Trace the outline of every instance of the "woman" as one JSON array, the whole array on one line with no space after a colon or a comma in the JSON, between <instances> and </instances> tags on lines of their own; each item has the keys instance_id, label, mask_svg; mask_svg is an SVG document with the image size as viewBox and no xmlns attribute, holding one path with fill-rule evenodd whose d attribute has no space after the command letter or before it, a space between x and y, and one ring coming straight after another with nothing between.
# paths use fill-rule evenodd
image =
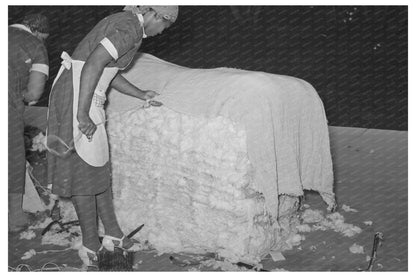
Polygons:
<instances>
[{"instance_id":1,"label":"woman","mask_svg":"<svg viewBox=\"0 0 416 277\"><path fill-rule=\"evenodd\" d=\"M9 145L8 160L9 174L8 172L9 194L9 230L13 232L20 231L26 227L29 221L27 216L24 212L22 207L23 197L25 186L25 178L26 164L24 142L24 124L23 120L24 102L35 103L41 96L44 90L44 86L49 74L49 65L47 52L44 42L49 34L49 23L47 18L41 14L29 14L24 17L22 24L14 24L8 27L8 78L9 82L8 93L8 139Z\"/></svg>"},{"instance_id":2,"label":"woman","mask_svg":"<svg viewBox=\"0 0 416 277\"><path fill-rule=\"evenodd\" d=\"M101 20L79 44L71 57L63 53L63 64L53 86L50 97L47 136L56 135L69 145L73 143L76 151L64 158L48 155L48 180L52 185L52 192L63 197L71 197L81 226L83 247L79 250L79 255L86 265L93 266L98 262L97 253L102 247L99 241L96 219L97 213L103 223L106 234L102 245L109 250L119 247L128 251L135 251L138 245L124 236L117 222L113 207L110 180L109 152L105 126L105 115L103 107L106 98L105 93L109 85L125 94L145 100L153 98L157 93L150 91L142 91L129 82L117 72L127 67L140 47L143 38L160 34L176 20L178 13L178 6L126 6L123 12L114 14Z\"/></svg>"}]
</instances>

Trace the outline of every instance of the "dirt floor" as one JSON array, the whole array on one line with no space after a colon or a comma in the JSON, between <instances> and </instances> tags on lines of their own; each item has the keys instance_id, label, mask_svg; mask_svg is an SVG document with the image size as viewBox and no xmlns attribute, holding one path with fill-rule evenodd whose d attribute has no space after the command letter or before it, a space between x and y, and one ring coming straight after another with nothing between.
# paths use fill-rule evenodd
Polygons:
<instances>
[{"instance_id":1,"label":"dirt floor","mask_svg":"<svg viewBox=\"0 0 416 277\"><path fill-rule=\"evenodd\" d=\"M335 186L338 204L338 212L345 217L345 222L353 224L361 228L362 232L352 237L346 237L332 230L303 233L305 239L294 249L283 252L285 260L276 262L268 255L261 263L264 270L309 271L358 271L366 269L368 265L368 258L371 254L375 232L382 232L384 239L378 251L373 271L408 271L408 215L407 158L407 132L337 127L330 127L331 147L334 162ZM52 263L60 267L60 270L75 271L81 269L81 262L75 250L70 250L42 254L41 251L65 249L65 247L40 245L40 229L33 240L19 239L20 234L9 234L9 272L18 267L22 270L40 270L44 265L44 270L53 269ZM170 261L171 255L177 261L194 261L196 257L182 254L164 254L160 256L154 251L147 251L134 256L135 271L218 271L225 270L236 271L238 267L219 267L194 264L187 266ZM307 191L305 202L312 209L319 209L326 213L326 208L319 195ZM45 161L39 160L33 163L35 176L41 183L45 183ZM349 249L354 243L364 247L362 253L353 254ZM20 259L30 248L39 253L26 260ZM357 211L347 211L341 208L344 204ZM247 270L243 265L240 270Z\"/></svg>"}]
</instances>

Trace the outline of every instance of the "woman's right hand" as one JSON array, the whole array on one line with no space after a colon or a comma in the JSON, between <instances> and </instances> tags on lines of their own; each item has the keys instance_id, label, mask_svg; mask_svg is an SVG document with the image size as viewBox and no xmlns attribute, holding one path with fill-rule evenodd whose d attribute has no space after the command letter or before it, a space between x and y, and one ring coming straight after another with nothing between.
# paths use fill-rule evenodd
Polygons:
<instances>
[{"instance_id":1,"label":"woman's right hand","mask_svg":"<svg viewBox=\"0 0 416 277\"><path fill-rule=\"evenodd\" d=\"M150 90L146 90L145 92L144 90L144 96L145 100L149 100L155 97L160 95L160 94L154 91Z\"/></svg>"},{"instance_id":2,"label":"woman's right hand","mask_svg":"<svg viewBox=\"0 0 416 277\"><path fill-rule=\"evenodd\" d=\"M83 134L87 136L88 139L91 139L95 132L97 128L97 127L91 119L88 114L80 113L78 113L77 118L79 122L78 128Z\"/></svg>"}]
</instances>

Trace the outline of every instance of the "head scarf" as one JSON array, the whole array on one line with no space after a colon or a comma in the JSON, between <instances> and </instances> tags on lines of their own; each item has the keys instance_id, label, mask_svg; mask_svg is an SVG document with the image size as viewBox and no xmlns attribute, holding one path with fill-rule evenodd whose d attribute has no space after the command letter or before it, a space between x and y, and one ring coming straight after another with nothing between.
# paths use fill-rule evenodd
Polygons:
<instances>
[{"instance_id":1,"label":"head scarf","mask_svg":"<svg viewBox=\"0 0 416 277\"><path fill-rule=\"evenodd\" d=\"M134 13L143 14L147 13L151 9L155 11L157 14L161 16L165 19L172 22L172 23L175 22L178 16L178 6L159 6L155 5L157 6L125 6L124 10L128 10L134 12Z\"/></svg>"}]
</instances>

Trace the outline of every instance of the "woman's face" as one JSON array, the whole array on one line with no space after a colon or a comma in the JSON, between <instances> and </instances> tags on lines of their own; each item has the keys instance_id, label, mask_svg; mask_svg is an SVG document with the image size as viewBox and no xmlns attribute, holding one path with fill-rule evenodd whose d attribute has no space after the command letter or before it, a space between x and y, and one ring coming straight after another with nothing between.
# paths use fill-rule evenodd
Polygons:
<instances>
[{"instance_id":1,"label":"woman's face","mask_svg":"<svg viewBox=\"0 0 416 277\"><path fill-rule=\"evenodd\" d=\"M151 19L149 23L145 29L145 32L147 36L152 37L150 36L155 36L162 33L165 29L169 28L172 23L170 21L166 20L161 17L157 15L154 15Z\"/></svg>"}]
</instances>

